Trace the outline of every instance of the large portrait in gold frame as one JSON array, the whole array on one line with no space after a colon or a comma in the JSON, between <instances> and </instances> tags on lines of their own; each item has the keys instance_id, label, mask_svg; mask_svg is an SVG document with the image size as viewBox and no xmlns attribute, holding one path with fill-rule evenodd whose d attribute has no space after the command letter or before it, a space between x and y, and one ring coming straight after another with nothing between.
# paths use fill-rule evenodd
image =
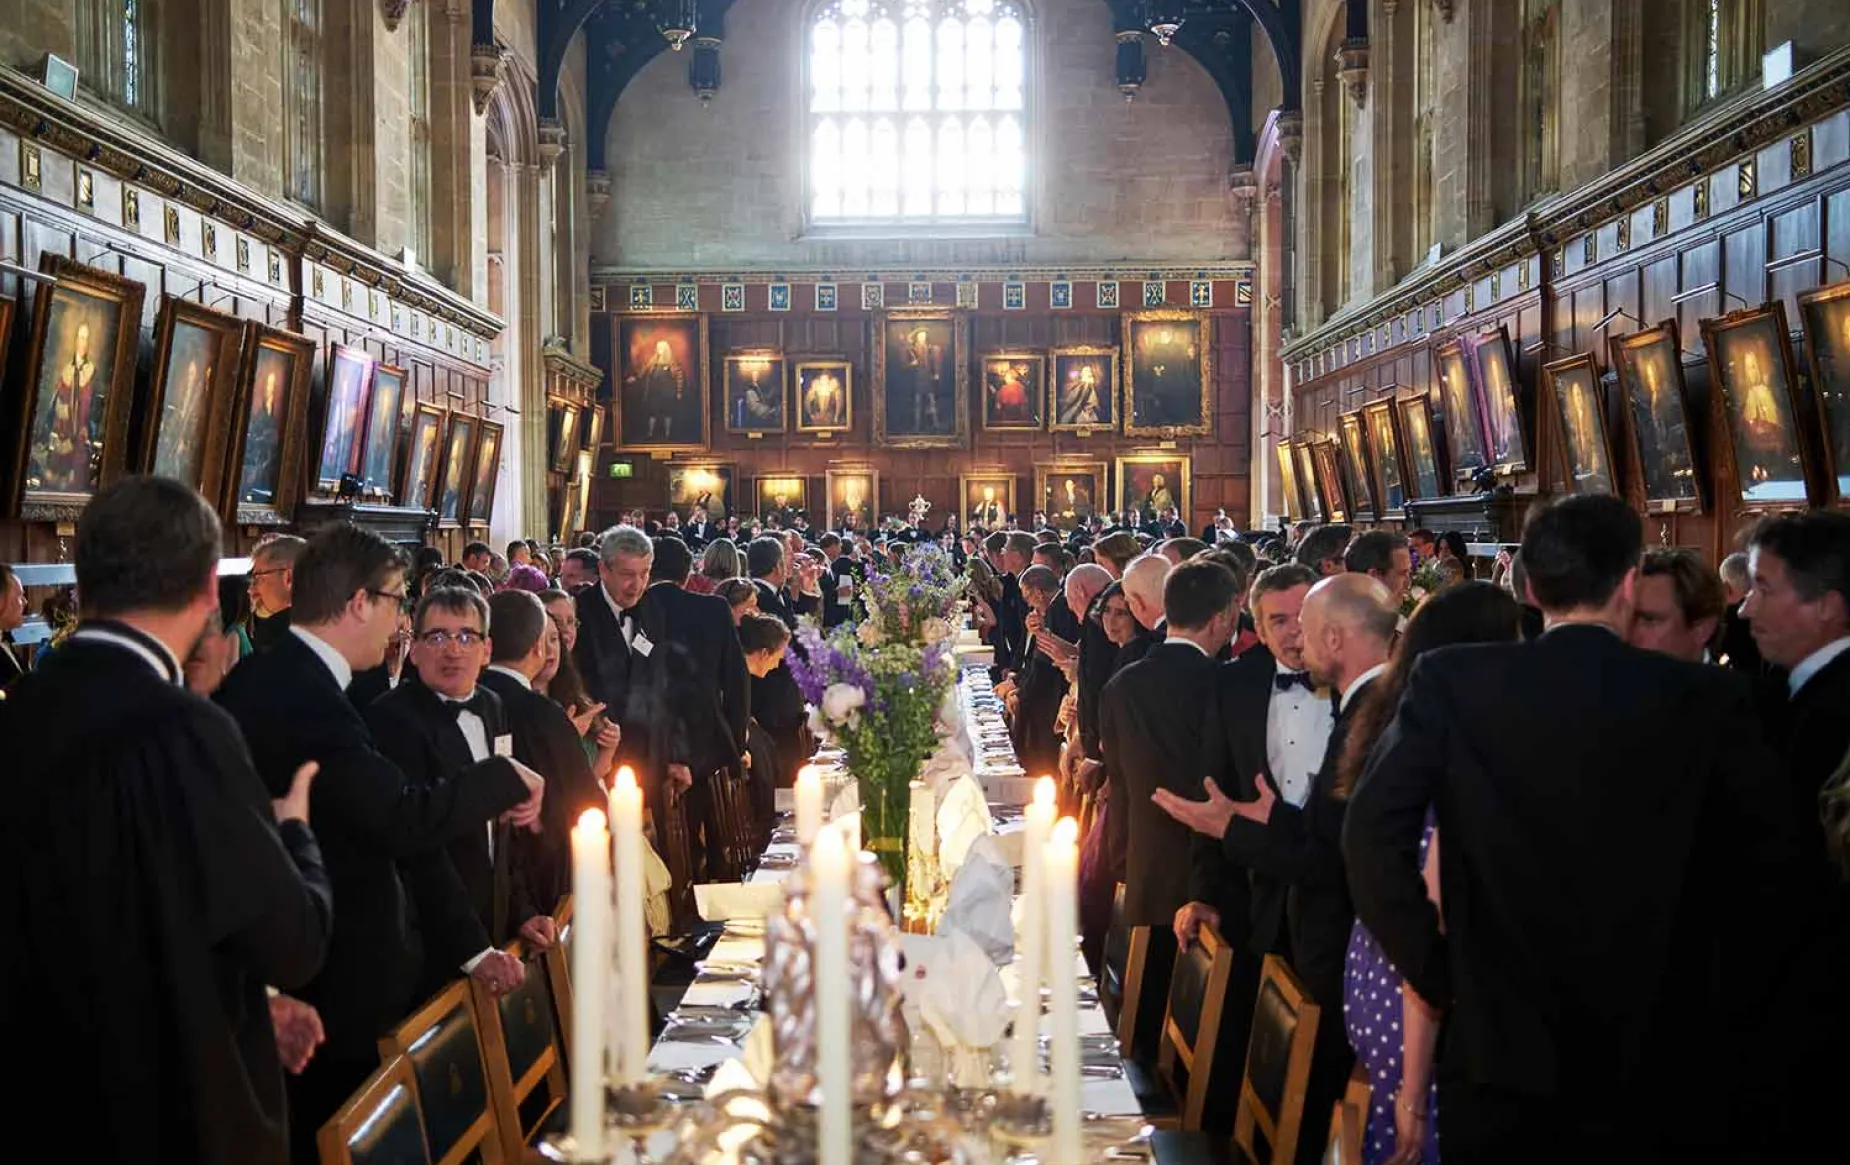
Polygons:
<instances>
[{"instance_id":1,"label":"large portrait in gold frame","mask_svg":"<svg viewBox=\"0 0 1850 1165\"><path fill-rule=\"evenodd\" d=\"M1141 521L1147 522L1159 517L1164 509L1173 507L1184 525L1192 525L1192 461L1189 454L1166 452L1124 454L1116 458L1114 473L1116 502L1120 510L1134 510Z\"/></svg>"},{"instance_id":2,"label":"large portrait in gold frame","mask_svg":"<svg viewBox=\"0 0 1850 1165\"><path fill-rule=\"evenodd\" d=\"M27 520L74 522L90 497L128 470L133 460L128 444L144 285L49 252L41 257L41 271L54 278L37 285L25 376L13 420L14 458L10 498L12 512Z\"/></svg>"},{"instance_id":3,"label":"large portrait in gold frame","mask_svg":"<svg viewBox=\"0 0 1850 1165\"><path fill-rule=\"evenodd\" d=\"M1373 496L1375 492L1368 449L1363 408L1339 416L1339 465L1345 496L1349 499L1352 520L1372 521L1379 515L1380 506Z\"/></svg>"},{"instance_id":4,"label":"large portrait in gold frame","mask_svg":"<svg viewBox=\"0 0 1850 1165\"><path fill-rule=\"evenodd\" d=\"M803 516L807 521L809 512L809 481L807 476L793 469L762 474L754 480L754 494L757 516L762 520L770 520L774 515L780 527L789 528L796 517Z\"/></svg>"},{"instance_id":5,"label":"large portrait in gold frame","mask_svg":"<svg viewBox=\"0 0 1850 1165\"><path fill-rule=\"evenodd\" d=\"M1456 478L1468 481L1490 463L1484 427L1462 339L1454 339L1437 347L1433 356L1451 470Z\"/></svg>"},{"instance_id":6,"label":"large portrait in gold frame","mask_svg":"<svg viewBox=\"0 0 1850 1165\"><path fill-rule=\"evenodd\" d=\"M1405 480L1411 497L1420 500L1431 500L1445 495L1450 478L1449 466L1442 452L1439 427L1434 415L1431 394L1423 392L1395 400L1394 407L1400 423L1399 433L1404 454Z\"/></svg>"},{"instance_id":7,"label":"large portrait in gold frame","mask_svg":"<svg viewBox=\"0 0 1850 1165\"><path fill-rule=\"evenodd\" d=\"M1324 494L1319 487L1315 463L1310 441L1306 438L1297 438L1290 443L1300 494L1305 506L1304 518L1317 522L1325 522L1328 509Z\"/></svg>"},{"instance_id":8,"label":"large portrait in gold frame","mask_svg":"<svg viewBox=\"0 0 1850 1165\"><path fill-rule=\"evenodd\" d=\"M311 376L316 347L310 338L249 320L239 376L240 388L227 459L225 516L241 525L284 525L293 521L302 481Z\"/></svg>"},{"instance_id":9,"label":"large portrait in gold frame","mask_svg":"<svg viewBox=\"0 0 1850 1165\"><path fill-rule=\"evenodd\" d=\"M408 374L404 368L379 362L375 365L372 391L368 404L360 473L363 489L368 496L390 501L397 477L397 460L401 445L400 436L402 405L406 398L415 395L408 383Z\"/></svg>"},{"instance_id":10,"label":"large portrait in gold frame","mask_svg":"<svg viewBox=\"0 0 1850 1165\"><path fill-rule=\"evenodd\" d=\"M795 364L793 400L797 432L826 437L851 427L853 423L853 364L844 357L812 357L799 359Z\"/></svg>"},{"instance_id":11,"label":"large portrait in gold frame","mask_svg":"<svg viewBox=\"0 0 1850 1165\"><path fill-rule=\"evenodd\" d=\"M1303 518L1305 509L1298 485L1294 453L1290 441L1280 440L1275 445L1278 464L1280 487L1284 509L1284 515L1288 520L1295 521Z\"/></svg>"},{"instance_id":12,"label":"large portrait in gold frame","mask_svg":"<svg viewBox=\"0 0 1850 1165\"><path fill-rule=\"evenodd\" d=\"M1696 454L1694 417L1683 375L1680 340L1675 320L1668 320L1655 327L1609 339L1610 360L1626 407L1622 410L1632 434L1648 507L1657 511L1700 512L1705 502L1704 482Z\"/></svg>"},{"instance_id":13,"label":"large portrait in gold frame","mask_svg":"<svg viewBox=\"0 0 1850 1165\"><path fill-rule=\"evenodd\" d=\"M1850 280L1801 294L1797 301L1818 412L1824 458L1824 475L1836 500L1850 499Z\"/></svg>"},{"instance_id":14,"label":"large portrait in gold frame","mask_svg":"<svg viewBox=\"0 0 1850 1165\"><path fill-rule=\"evenodd\" d=\"M1167 439L1183 436L1207 436L1212 430L1212 400L1213 366L1209 316L1203 312L1174 310L1145 310L1126 313L1123 320L1125 363L1125 434L1133 436L1151 436Z\"/></svg>"},{"instance_id":15,"label":"large portrait in gold frame","mask_svg":"<svg viewBox=\"0 0 1850 1165\"><path fill-rule=\"evenodd\" d=\"M1344 523L1352 520L1354 500L1346 495L1340 464L1341 455L1337 438L1332 435L1308 442L1313 460L1318 487L1325 500L1326 520L1332 523Z\"/></svg>"},{"instance_id":16,"label":"large portrait in gold frame","mask_svg":"<svg viewBox=\"0 0 1850 1165\"><path fill-rule=\"evenodd\" d=\"M708 365L708 319L703 313L665 313L620 317L614 330L614 402L617 415L615 442L620 450L651 452L705 451L709 446L710 379Z\"/></svg>"},{"instance_id":17,"label":"large portrait in gold frame","mask_svg":"<svg viewBox=\"0 0 1850 1165\"><path fill-rule=\"evenodd\" d=\"M429 402L417 402L414 406L411 424L406 435L405 453L401 459L401 481L397 496L400 505L423 510L434 509L443 451L442 444L445 428L443 411Z\"/></svg>"},{"instance_id":18,"label":"large portrait in gold frame","mask_svg":"<svg viewBox=\"0 0 1850 1165\"><path fill-rule=\"evenodd\" d=\"M337 490L344 475L357 476L361 470L361 454L370 415L368 409L376 360L361 349L336 344L331 346L326 366L327 391L324 403L315 479L317 488L331 492Z\"/></svg>"},{"instance_id":19,"label":"large portrait in gold frame","mask_svg":"<svg viewBox=\"0 0 1850 1165\"><path fill-rule=\"evenodd\" d=\"M1048 429L1053 432L1114 431L1117 427L1120 391L1119 350L1114 346L1092 345L1073 345L1051 348L1047 410Z\"/></svg>"},{"instance_id":20,"label":"large portrait in gold frame","mask_svg":"<svg viewBox=\"0 0 1850 1165\"><path fill-rule=\"evenodd\" d=\"M825 471L825 523L829 530L843 530L851 519L854 530L864 532L873 530L879 494L879 472L872 467L854 466L832 466Z\"/></svg>"},{"instance_id":21,"label":"large portrait in gold frame","mask_svg":"<svg viewBox=\"0 0 1850 1165\"><path fill-rule=\"evenodd\" d=\"M443 454L438 475L439 486L436 507L440 528L457 528L462 524L466 514L480 417L461 412L451 412L443 438Z\"/></svg>"},{"instance_id":22,"label":"large portrait in gold frame","mask_svg":"<svg viewBox=\"0 0 1850 1165\"><path fill-rule=\"evenodd\" d=\"M1063 460L1035 463L1035 486L1031 510L1044 513L1050 526L1061 531L1070 531L1110 510L1109 469L1102 460Z\"/></svg>"},{"instance_id":23,"label":"large portrait in gold frame","mask_svg":"<svg viewBox=\"0 0 1850 1165\"><path fill-rule=\"evenodd\" d=\"M466 526L487 526L492 518L492 508L498 485L499 458L504 430L503 424L484 420L480 427L481 431L472 466Z\"/></svg>"},{"instance_id":24,"label":"large portrait in gold frame","mask_svg":"<svg viewBox=\"0 0 1850 1165\"><path fill-rule=\"evenodd\" d=\"M873 400L876 443L886 446L904 448L963 448L967 443L969 428L969 400L968 318L965 313L935 309L897 309L878 316L873 347Z\"/></svg>"},{"instance_id":25,"label":"large portrait in gold frame","mask_svg":"<svg viewBox=\"0 0 1850 1165\"><path fill-rule=\"evenodd\" d=\"M1402 443L1399 423L1392 400L1382 399L1368 404L1363 410L1373 489L1379 518L1398 519L1404 516L1408 474L1402 459Z\"/></svg>"},{"instance_id":26,"label":"large portrait in gold frame","mask_svg":"<svg viewBox=\"0 0 1850 1165\"><path fill-rule=\"evenodd\" d=\"M1003 528L1008 519L1016 515L1016 475L1004 469L967 473L960 476L958 517L965 529L981 529L989 533Z\"/></svg>"},{"instance_id":27,"label":"large portrait in gold frame","mask_svg":"<svg viewBox=\"0 0 1850 1165\"><path fill-rule=\"evenodd\" d=\"M782 351L774 348L739 349L726 355L722 362L722 403L726 432L739 434L781 434L787 429L788 364Z\"/></svg>"},{"instance_id":28,"label":"large portrait in gold frame","mask_svg":"<svg viewBox=\"0 0 1850 1165\"><path fill-rule=\"evenodd\" d=\"M155 359L142 420L139 463L147 472L184 482L210 498L218 498L223 490L225 463L234 416L241 350L246 337L246 321L183 299L163 297L155 323Z\"/></svg>"},{"instance_id":29,"label":"large portrait in gold frame","mask_svg":"<svg viewBox=\"0 0 1850 1165\"><path fill-rule=\"evenodd\" d=\"M1713 384L1719 390L1724 420L1725 444L1743 509L1779 509L1810 504L1812 468L1783 303L1777 300L1700 322Z\"/></svg>"},{"instance_id":30,"label":"large portrait in gold frame","mask_svg":"<svg viewBox=\"0 0 1850 1165\"><path fill-rule=\"evenodd\" d=\"M1591 354L1583 353L1544 365L1543 376L1548 398L1552 400L1561 438L1559 442L1564 480L1570 492L1617 493L1616 482L1599 382L1599 372Z\"/></svg>"}]
</instances>

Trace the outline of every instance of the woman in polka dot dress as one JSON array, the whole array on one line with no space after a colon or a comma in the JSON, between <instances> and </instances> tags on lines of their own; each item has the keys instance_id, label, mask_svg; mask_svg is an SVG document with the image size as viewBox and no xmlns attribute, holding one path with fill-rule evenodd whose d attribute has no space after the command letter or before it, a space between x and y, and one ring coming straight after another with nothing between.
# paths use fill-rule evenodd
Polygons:
<instances>
[{"instance_id":1,"label":"woman in polka dot dress","mask_svg":"<svg viewBox=\"0 0 1850 1165\"><path fill-rule=\"evenodd\" d=\"M1345 1030L1373 1089L1363 1145L1363 1160L1370 1165L1436 1165L1440 1161L1432 1067L1440 1015L1409 989L1369 932L1358 922L1353 928L1345 970ZM1336 794L1346 798L1355 786L1379 737L1394 715L1416 658L1427 650L1447 645L1514 641L1520 634L1520 608L1507 593L1490 583L1466 581L1434 595L1419 608L1406 627L1389 668L1366 692L1338 763ZM1438 881L1439 839L1429 816L1420 857L1430 899L1440 906Z\"/></svg>"}]
</instances>

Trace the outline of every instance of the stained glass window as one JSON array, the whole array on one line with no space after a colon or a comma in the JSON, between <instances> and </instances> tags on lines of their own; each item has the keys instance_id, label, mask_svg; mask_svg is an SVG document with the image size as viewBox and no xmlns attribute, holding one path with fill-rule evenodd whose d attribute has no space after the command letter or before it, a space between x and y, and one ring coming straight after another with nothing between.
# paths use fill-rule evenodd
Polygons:
<instances>
[{"instance_id":1,"label":"stained glass window","mask_svg":"<svg viewBox=\"0 0 1850 1165\"><path fill-rule=\"evenodd\" d=\"M808 29L809 219L816 224L975 222L1019 223L1026 220L1026 20L1021 10L1007 0L832 0L816 12Z\"/></svg>"}]
</instances>

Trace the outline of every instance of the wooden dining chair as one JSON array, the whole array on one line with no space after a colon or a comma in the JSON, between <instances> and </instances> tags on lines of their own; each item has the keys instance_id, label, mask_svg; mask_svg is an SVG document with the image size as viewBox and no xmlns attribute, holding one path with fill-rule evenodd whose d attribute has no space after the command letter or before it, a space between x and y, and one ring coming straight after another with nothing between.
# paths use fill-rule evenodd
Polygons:
<instances>
[{"instance_id":1,"label":"wooden dining chair","mask_svg":"<svg viewBox=\"0 0 1850 1165\"><path fill-rule=\"evenodd\" d=\"M561 899L553 914L556 942L543 956L544 969L549 982L561 1054L569 1067L571 1053L573 1002L570 959L573 911L573 898L569 893Z\"/></svg>"},{"instance_id":2,"label":"wooden dining chair","mask_svg":"<svg viewBox=\"0 0 1850 1165\"><path fill-rule=\"evenodd\" d=\"M1200 1129L1211 1085L1233 964L1233 950L1213 927L1202 923L1189 947L1176 953L1171 974L1158 1057L1158 1071L1174 1101L1182 1130Z\"/></svg>"},{"instance_id":3,"label":"wooden dining chair","mask_svg":"<svg viewBox=\"0 0 1850 1165\"><path fill-rule=\"evenodd\" d=\"M1260 1165L1287 1165L1295 1159L1320 1011L1288 964L1276 955L1267 955L1263 962L1238 1104L1234 1141L1237 1158Z\"/></svg>"},{"instance_id":4,"label":"wooden dining chair","mask_svg":"<svg viewBox=\"0 0 1850 1165\"><path fill-rule=\"evenodd\" d=\"M317 1141L321 1165L431 1165L410 1062L402 1056L392 1056L376 1070L318 1132Z\"/></svg>"},{"instance_id":5,"label":"wooden dining chair","mask_svg":"<svg viewBox=\"0 0 1850 1165\"><path fill-rule=\"evenodd\" d=\"M1175 954L1174 932L1168 927L1127 926L1124 917L1125 886L1119 882L1114 893L1112 923L1107 933L1099 978L1101 1004L1119 1042L1120 1054L1128 1059L1153 1062L1160 1047L1163 994L1167 989Z\"/></svg>"},{"instance_id":6,"label":"wooden dining chair","mask_svg":"<svg viewBox=\"0 0 1850 1165\"><path fill-rule=\"evenodd\" d=\"M432 1165L453 1165L470 1159L484 1165L500 1165L505 1160L501 1134L490 1098L478 1016L471 986L472 980L453 981L380 1041L381 1061L403 1056L410 1065Z\"/></svg>"},{"instance_id":7,"label":"wooden dining chair","mask_svg":"<svg viewBox=\"0 0 1850 1165\"><path fill-rule=\"evenodd\" d=\"M1343 1098L1334 1104L1330 1132L1323 1159L1324 1165L1359 1165L1363 1160L1363 1144L1372 1096L1372 1089L1364 1068L1359 1063L1346 1086Z\"/></svg>"},{"instance_id":8,"label":"wooden dining chair","mask_svg":"<svg viewBox=\"0 0 1850 1165\"><path fill-rule=\"evenodd\" d=\"M506 951L529 965L522 985L498 998L477 982L470 981L479 1022L490 1099L507 1161L520 1161L539 1135L549 1130L555 1114L562 1114L567 1087L550 979L543 957L528 961L523 945L515 942Z\"/></svg>"},{"instance_id":9,"label":"wooden dining chair","mask_svg":"<svg viewBox=\"0 0 1850 1165\"><path fill-rule=\"evenodd\" d=\"M669 898L673 932L684 933L698 917L694 906L693 888L695 873L684 798L670 804L664 803L657 806L655 813L658 835L661 840L661 856L672 877Z\"/></svg>"}]
</instances>

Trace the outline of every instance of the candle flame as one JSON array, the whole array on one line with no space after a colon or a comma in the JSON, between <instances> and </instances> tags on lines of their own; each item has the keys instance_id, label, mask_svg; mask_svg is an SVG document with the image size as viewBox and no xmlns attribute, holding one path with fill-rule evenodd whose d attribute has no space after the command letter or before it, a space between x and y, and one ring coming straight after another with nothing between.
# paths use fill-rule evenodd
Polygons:
<instances>
[{"instance_id":1,"label":"candle flame","mask_svg":"<svg viewBox=\"0 0 1850 1165\"><path fill-rule=\"evenodd\" d=\"M623 765L618 770L616 776L616 788L623 791L637 789L637 782L633 768L628 765Z\"/></svg>"},{"instance_id":2,"label":"candle flame","mask_svg":"<svg viewBox=\"0 0 1850 1165\"><path fill-rule=\"evenodd\" d=\"M1053 828L1051 839L1054 844L1065 846L1076 846L1078 839L1079 829L1077 821L1069 816L1060 819Z\"/></svg>"},{"instance_id":3,"label":"candle flame","mask_svg":"<svg viewBox=\"0 0 1850 1165\"><path fill-rule=\"evenodd\" d=\"M1056 797L1056 786L1053 778L1048 775L1043 775L1036 781L1033 793L1033 803L1050 808L1054 805Z\"/></svg>"},{"instance_id":4,"label":"candle flame","mask_svg":"<svg viewBox=\"0 0 1850 1165\"><path fill-rule=\"evenodd\" d=\"M804 765L799 769L796 779L797 783L819 783L820 777L817 768L813 765Z\"/></svg>"},{"instance_id":5,"label":"candle flame","mask_svg":"<svg viewBox=\"0 0 1850 1165\"><path fill-rule=\"evenodd\" d=\"M603 811L595 808L591 808L584 811L580 816L575 827L575 831L590 834L607 831L607 818Z\"/></svg>"}]
</instances>

